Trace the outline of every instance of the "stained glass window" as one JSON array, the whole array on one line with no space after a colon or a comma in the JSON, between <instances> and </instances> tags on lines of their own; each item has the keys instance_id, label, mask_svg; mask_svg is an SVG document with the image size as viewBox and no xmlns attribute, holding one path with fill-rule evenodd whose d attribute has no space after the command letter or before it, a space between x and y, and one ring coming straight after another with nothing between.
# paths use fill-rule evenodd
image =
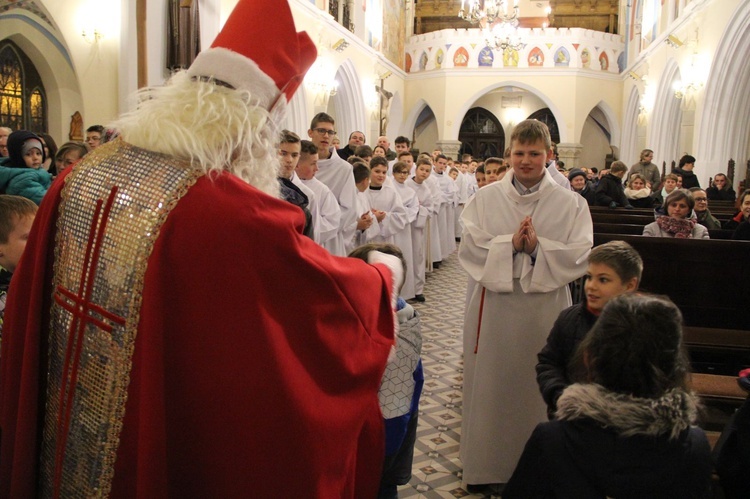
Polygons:
<instances>
[{"instance_id":1,"label":"stained glass window","mask_svg":"<svg viewBox=\"0 0 750 499\"><path fill-rule=\"evenodd\" d=\"M0 126L6 126L16 130L23 129L38 132L47 132L47 107L46 96L41 79L32 62L17 45L9 41L4 41L0 46Z\"/></svg>"}]
</instances>

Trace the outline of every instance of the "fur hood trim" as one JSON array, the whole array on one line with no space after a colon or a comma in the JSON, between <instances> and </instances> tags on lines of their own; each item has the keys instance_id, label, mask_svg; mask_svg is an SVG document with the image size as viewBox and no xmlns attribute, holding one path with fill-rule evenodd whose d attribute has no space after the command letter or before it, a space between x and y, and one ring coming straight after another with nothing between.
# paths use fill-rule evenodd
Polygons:
<instances>
[{"instance_id":1,"label":"fur hood trim","mask_svg":"<svg viewBox=\"0 0 750 499\"><path fill-rule=\"evenodd\" d=\"M615 430L620 436L627 437L638 435L657 436L668 434L670 439L674 439L695 421L697 413L697 399L695 395L680 389L672 389L658 399L640 398L629 395L612 392L597 384L573 384L565 389L558 401L557 419L571 421L586 418L591 419L605 427Z\"/></svg>"}]
</instances>

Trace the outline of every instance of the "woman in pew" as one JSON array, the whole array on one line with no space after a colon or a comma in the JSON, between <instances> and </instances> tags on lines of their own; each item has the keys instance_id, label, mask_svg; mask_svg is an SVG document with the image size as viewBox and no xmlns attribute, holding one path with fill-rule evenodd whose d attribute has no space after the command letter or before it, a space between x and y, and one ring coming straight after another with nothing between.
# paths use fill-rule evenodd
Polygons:
<instances>
[{"instance_id":1,"label":"woman in pew","mask_svg":"<svg viewBox=\"0 0 750 499\"><path fill-rule=\"evenodd\" d=\"M636 208L652 208L656 204L650 188L648 187L645 178L641 175L636 173L632 174L624 190L626 196L632 206Z\"/></svg>"},{"instance_id":2,"label":"woman in pew","mask_svg":"<svg viewBox=\"0 0 750 499\"><path fill-rule=\"evenodd\" d=\"M695 422L697 398L687 388L689 364L682 343L682 317L678 308L668 299L642 294L625 294L610 300L596 323L578 349L585 380L567 387L558 401L557 420L539 424L530 438L514 473L502 494L503 499L536 499L557 498L600 499L606 496L619 499L652 498L710 498L711 465L709 444L703 431L691 425Z\"/></svg>"},{"instance_id":3,"label":"woman in pew","mask_svg":"<svg viewBox=\"0 0 750 499\"><path fill-rule=\"evenodd\" d=\"M729 221L724 222L722 229L735 230L744 222L750 220L750 189L745 189L738 198L738 206L739 210Z\"/></svg>"},{"instance_id":4,"label":"woman in pew","mask_svg":"<svg viewBox=\"0 0 750 499\"><path fill-rule=\"evenodd\" d=\"M665 203L667 215L659 216L656 221L645 226L643 232L643 236L658 237L688 238L701 239L709 239L708 229L704 226L697 223L695 219L688 218L692 212L695 204L692 194L688 191L680 189L676 189L667 196Z\"/></svg>"}]
</instances>

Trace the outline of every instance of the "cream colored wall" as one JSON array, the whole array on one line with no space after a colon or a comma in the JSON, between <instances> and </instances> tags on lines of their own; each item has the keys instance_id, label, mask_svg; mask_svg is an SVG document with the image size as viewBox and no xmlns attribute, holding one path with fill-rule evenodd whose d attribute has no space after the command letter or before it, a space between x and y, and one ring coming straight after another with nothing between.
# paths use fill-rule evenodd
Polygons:
<instances>
[{"instance_id":1,"label":"cream colored wall","mask_svg":"<svg viewBox=\"0 0 750 499\"><path fill-rule=\"evenodd\" d=\"M663 22L668 12L665 8L662 12L661 30L650 45L639 52L635 44L631 44L628 50L630 63L626 71L633 71L646 80L636 82L629 79L625 82L622 94L623 104L629 98L631 87L637 86L645 104L645 127L638 127L639 148L654 148L656 164L675 159L659 150L659 144L652 143L665 126L677 134L677 155L687 152L695 154L703 137L699 136L701 118L705 111L705 88L679 103L682 109L677 120L665 122L666 116L659 115L657 110L663 107L664 102L657 102L657 90L672 83L664 81L673 65L677 65L679 78L682 82L693 80L704 85L716 58L715 52L734 13L745 0L693 0L682 9L679 17L669 22ZM711 175L726 168L725 159L717 161L712 159L706 169L699 167L707 158L697 157L698 167L696 172L702 184L706 184ZM664 42L669 34L677 36L684 44L676 49ZM632 122L624 126L635 126Z\"/></svg>"},{"instance_id":2,"label":"cream colored wall","mask_svg":"<svg viewBox=\"0 0 750 499\"><path fill-rule=\"evenodd\" d=\"M609 140L596 123L589 117L584 123L581 142L584 146L581 153L577 167L596 167L600 170L604 168L607 155L611 152Z\"/></svg>"}]
</instances>

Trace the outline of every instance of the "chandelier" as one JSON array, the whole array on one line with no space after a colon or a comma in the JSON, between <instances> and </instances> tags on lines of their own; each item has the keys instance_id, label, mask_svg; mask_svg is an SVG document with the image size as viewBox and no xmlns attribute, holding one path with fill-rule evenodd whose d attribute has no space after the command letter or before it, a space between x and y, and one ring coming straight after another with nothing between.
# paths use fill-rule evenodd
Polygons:
<instances>
[{"instance_id":1,"label":"chandelier","mask_svg":"<svg viewBox=\"0 0 750 499\"><path fill-rule=\"evenodd\" d=\"M510 23L517 27L518 23L518 0L513 0L512 12L508 13L509 7L506 3L506 0L462 0L458 16L462 20L467 21L473 24L480 24L483 20L486 27L496 22L503 23ZM507 0L508 4L511 1Z\"/></svg>"},{"instance_id":2,"label":"chandelier","mask_svg":"<svg viewBox=\"0 0 750 499\"><path fill-rule=\"evenodd\" d=\"M503 51L508 50L521 50L526 46L519 34L516 23L501 23L495 24L491 29L485 29L485 41L488 46L494 49Z\"/></svg>"}]
</instances>

